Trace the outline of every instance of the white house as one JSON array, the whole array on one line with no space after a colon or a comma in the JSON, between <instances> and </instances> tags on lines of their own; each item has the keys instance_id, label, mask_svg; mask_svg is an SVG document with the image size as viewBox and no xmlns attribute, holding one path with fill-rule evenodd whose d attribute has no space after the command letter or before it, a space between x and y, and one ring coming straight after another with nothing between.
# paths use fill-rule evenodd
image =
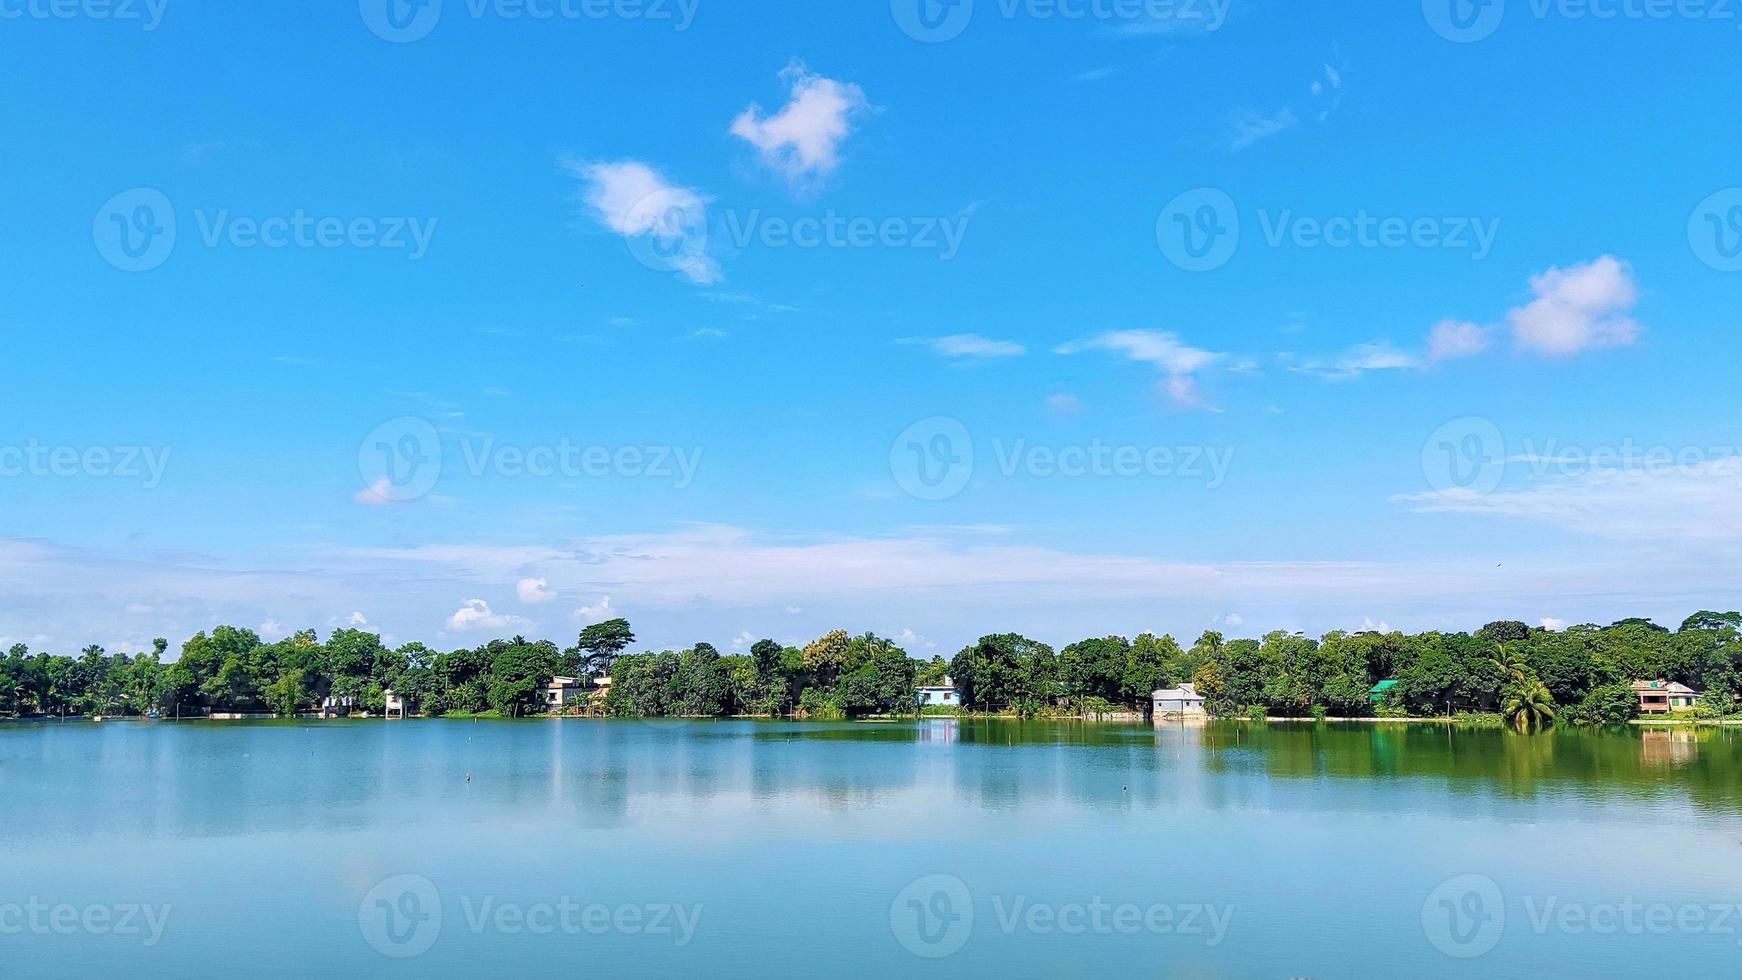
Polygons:
<instances>
[{"instance_id":1,"label":"white house","mask_svg":"<svg viewBox=\"0 0 1742 980\"><path fill-rule=\"evenodd\" d=\"M585 699L587 685L579 678L556 676L544 687L544 701L549 710L560 710L572 703Z\"/></svg>"},{"instance_id":2,"label":"white house","mask_svg":"<svg viewBox=\"0 0 1742 980\"><path fill-rule=\"evenodd\" d=\"M1193 685L1188 683L1175 688L1157 690L1152 693L1153 712L1155 717L1183 717L1187 718L1206 717L1205 700L1195 689Z\"/></svg>"},{"instance_id":3,"label":"white house","mask_svg":"<svg viewBox=\"0 0 1742 980\"><path fill-rule=\"evenodd\" d=\"M407 718L408 706L410 699L391 689L387 689L383 691L384 701L384 718Z\"/></svg>"},{"instance_id":4,"label":"white house","mask_svg":"<svg viewBox=\"0 0 1742 980\"><path fill-rule=\"evenodd\" d=\"M919 707L936 706L960 707L960 699L951 678L945 675L942 685L930 686L921 686L916 689L916 702Z\"/></svg>"}]
</instances>

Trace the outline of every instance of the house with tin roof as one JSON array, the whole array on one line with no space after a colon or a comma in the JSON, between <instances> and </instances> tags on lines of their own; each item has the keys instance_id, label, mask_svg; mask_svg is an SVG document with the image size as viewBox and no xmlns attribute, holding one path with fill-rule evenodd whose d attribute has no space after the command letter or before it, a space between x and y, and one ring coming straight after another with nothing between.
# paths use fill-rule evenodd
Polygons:
<instances>
[{"instance_id":1,"label":"house with tin roof","mask_svg":"<svg viewBox=\"0 0 1742 980\"><path fill-rule=\"evenodd\" d=\"M1680 682L1653 681L1633 681L1630 686L1639 699L1641 714L1660 714L1693 708L1701 693Z\"/></svg>"},{"instance_id":2,"label":"house with tin roof","mask_svg":"<svg viewBox=\"0 0 1742 980\"><path fill-rule=\"evenodd\" d=\"M1155 690L1152 694L1153 715L1157 718L1169 717L1200 718L1208 717L1204 697L1196 691L1194 685L1187 683L1174 688Z\"/></svg>"}]
</instances>

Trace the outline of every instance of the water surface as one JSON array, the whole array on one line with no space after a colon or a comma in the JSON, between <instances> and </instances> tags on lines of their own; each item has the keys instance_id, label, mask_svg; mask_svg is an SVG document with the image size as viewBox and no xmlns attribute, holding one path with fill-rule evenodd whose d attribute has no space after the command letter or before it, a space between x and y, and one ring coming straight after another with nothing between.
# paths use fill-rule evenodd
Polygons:
<instances>
[{"instance_id":1,"label":"water surface","mask_svg":"<svg viewBox=\"0 0 1742 980\"><path fill-rule=\"evenodd\" d=\"M246 972L468 976L501 971L603 971L602 975L759 977L796 970L838 975L1277 977L1631 975L1663 971L1736 975L1742 951L1742 748L1731 731L1509 734L1425 725L1128 726L986 721L840 724L770 722L416 721L397 722L2 724L0 735L0 973L188 977Z\"/></svg>"}]
</instances>

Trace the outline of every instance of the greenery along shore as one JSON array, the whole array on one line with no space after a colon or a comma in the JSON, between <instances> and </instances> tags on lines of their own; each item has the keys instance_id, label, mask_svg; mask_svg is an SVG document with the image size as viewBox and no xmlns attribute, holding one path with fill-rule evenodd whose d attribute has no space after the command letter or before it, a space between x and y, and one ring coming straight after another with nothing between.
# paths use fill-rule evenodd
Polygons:
<instances>
[{"instance_id":1,"label":"greenery along shore","mask_svg":"<svg viewBox=\"0 0 1742 980\"><path fill-rule=\"evenodd\" d=\"M1629 680L1676 680L1704 692L1700 713L1716 717L1734 712L1742 687L1742 613L1699 612L1672 631L1640 618L1554 631L1502 620L1472 633L1331 632L1318 639L1276 631L1259 639L1232 639L1207 631L1186 648L1167 635L1091 638L1055 649L1017 634L990 635L946 659L917 660L887 638L835 631L798 648L763 639L739 654L723 654L706 642L678 652L623 653L635 642L629 622L618 619L585 628L571 647L517 637L442 653L415 641L389 650L373 632L341 628L323 642L312 629L269 644L251 630L221 626L188 639L176 660L166 663L167 641L158 638L147 655L112 655L93 645L76 657L31 652L19 643L0 662L0 715L270 712L287 715L312 710L329 698L350 698L362 710L380 712L389 688L411 700L415 712L432 715L493 711L510 717L544 712L543 690L554 676L614 679L590 709L618 716L795 715L836 718L912 711L915 687L952 679L966 710L1046 716L1146 708L1152 690L1193 682L1213 715L1348 716L1501 712L1524 728L1550 722L1620 723L1638 710ZM1376 705L1369 692L1380 680L1396 680Z\"/></svg>"}]
</instances>

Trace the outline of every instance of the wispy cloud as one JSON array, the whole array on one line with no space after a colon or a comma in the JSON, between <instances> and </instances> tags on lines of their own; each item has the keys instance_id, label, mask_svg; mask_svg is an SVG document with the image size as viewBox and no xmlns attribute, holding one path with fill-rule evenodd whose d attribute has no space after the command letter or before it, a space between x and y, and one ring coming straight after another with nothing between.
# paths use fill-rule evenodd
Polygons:
<instances>
[{"instance_id":1,"label":"wispy cloud","mask_svg":"<svg viewBox=\"0 0 1742 980\"><path fill-rule=\"evenodd\" d=\"M1080 72L1074 77L1073 81L1086 83L1106 80L1118 74L1119 68L1111 66L1104 66Z\"/></svg>"},{"instance_id":2,"label":"wispy cloud","mask_svg":"<svg viewBox=\"0 0 1742 980\"><path fill-rule=\"evenodd\" d=\"M1056 415L1073 415L1079 413L1083 408L1081 400L1077 395L1068 393L1055 393L1047 396L1044 404L1048 411Z\"/></svg>"},{"instance_id":3,"label":"wispy cloud","mask_svg":"<svg viewBox=\"0 0 1742 980\"><path fill-rule=\"evenodd\" d=\"M1112 353L1128 360L1152 365L1164 375L1158 387L1175 405L1185 408L1200 408L1205 406L1198 389L1197 374L1224 359L1227 355L1189 346L1172 332L1152 330L1121 330L1106 332L1084 339L1067 343L1055 348L1056 353L1067 355L1088 351L1102 351Z\"/></svg>"},{"instance_id":4,"label":"wispy cloud","mask_svg":"<svg viewBox=\"0 0 1742 980\"><path fill-rule=\"evenodd\" d=\"M1459 488L1397 496L1396 500L1420 512L1474 514L1545 524L1604 538L1665 541L1742 543L1742 457L1729 456L1681 466L1628 464L1589 467L1540 479L1521 489L1481 493Z\"/></svg>"},{"instance_id":5,"label":"wispy cloud","mask_svg":"<svg viewBox=\"0 0 1742 980\"><path fill-rule=\"evenodd\" d=\"M706 207L709 200L695 189L673 184L649 164L629 159L611 163L568 161L562 165L582 183L582 197L594 218L606 228L631 241L646 239L656 245L661 261L692 282L703 285L713 284L724 278L719 263L706 252Z\"/></svg>"},{"instance_id":6,"label":"wispy cloud","mask_svg":"<svg viewBox=\"0 0 1742 980\"><path fill-rule=\"evenodd\" d=\"M1252 110L1242 110L1237 112L1229 125L1229 130L1224 145L1229 152L1240 152L1263 140L1298 126L1299 120L1292 109L1284 108L1273 114L1265 115Z\"/></svg>"},{"instance_id":7,"label":"wispy cloud","mask_svg":"<svg viewBox=\"0 0 1742 980\"><path fill-rule=\"evenodd\" d=\"M1449 319L1436 324L1429 332L1427 359L1436 362L1474 356L1486 350L1489 345L1489 330L1479 324Z\"/></svg>"},{"instance_id":8,"label":"wispy cloud","mask_svg":"<svg viewBox=\"0 0 1742 980\"><path fill-rule=\"evenodd\" d=\"M953 359L974 360L997 359L1017 357L1026 354L1026 348L1021 344L1011 341L997 340L974 334L957 334L932 338L904 338L898 343L925 346L939 356Z\"/></svg>"},{"instance_id":9,"label":"wispy cloud","mask_svg":"<svg viewBox=\"0 0 1742 980\"><path fill-rule=\"evenodd\" d=\"M1420 360L1413 354L1396 348L1386 341L1376 341L1357 345L1340 354L1327 357L1313 358L1288 365L1289 370L1332 381L1353 380L1369 372L1395 370L1411 370L1421 366Z\"/></svg>"}]
</instances>

